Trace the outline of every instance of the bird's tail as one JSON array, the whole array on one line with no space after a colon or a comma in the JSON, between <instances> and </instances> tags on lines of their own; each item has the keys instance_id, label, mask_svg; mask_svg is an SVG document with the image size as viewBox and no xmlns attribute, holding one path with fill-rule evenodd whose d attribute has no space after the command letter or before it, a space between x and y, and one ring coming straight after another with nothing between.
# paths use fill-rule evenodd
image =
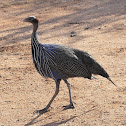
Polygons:
<instances>
[{"instance_id":1,"label":"bird's tail","mask_svg":"<svg viewBox=\"0 0 126 126\"><path fill-rule=\"evenodd\" d=\"M117 85L109 78L111 77L106 78L110 81L111 81L111 83L115 85L117 88Z\"/></svg>"}]
</instances>

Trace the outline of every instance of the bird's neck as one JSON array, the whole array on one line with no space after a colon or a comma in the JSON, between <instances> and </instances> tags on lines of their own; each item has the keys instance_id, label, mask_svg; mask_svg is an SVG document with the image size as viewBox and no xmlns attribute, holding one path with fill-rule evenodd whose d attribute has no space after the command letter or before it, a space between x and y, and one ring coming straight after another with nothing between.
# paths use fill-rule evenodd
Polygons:
<instances>
[{"instance_id":1,"label":"bird's neck","mask_svg":"<svg viewBox=\"0 0 126 126\"><path fill-rule=\"evenodd\" d=\"M31 43L34 47L34 45L39 45L38 37L37 36L37 32L33 32L31 38Z\"/></svg>"},{"instance_id":2,"label":"bird's neck","mask_svg":"<svg viewBox=\"0 0 126 126\"><path fill-rule=\"evenodd\" d=\"M38 23L34 23L33 26L33 31L31 39L32 37L32 43L40 44L39 43L39 42L37 38L37 35Z\"/></svg>"},{"instance_id":3,"label":"bird's neck","mask_svg":"<svg viewBox=\"0 0 126 126\"><path fill-rule=\"evenodd\" d=\"M33 26L33 31L35 34L38 28L38 23L34 23Z\"/></svg>"},{"instance_id":4,"label":"bird's neck","mask_svg":"<svg viewBox=\"0 0 126 126\"><path fill-rule=\"evenodd\" d=\"M33 32L31 38L31 45L32 53L33 61L36 62L38 61L36 57L39 55L37 55L38 53L37 54L39 47L39 42L37 38L37 34L36 31L33 30Z\"/></svg>"}]
</instances>

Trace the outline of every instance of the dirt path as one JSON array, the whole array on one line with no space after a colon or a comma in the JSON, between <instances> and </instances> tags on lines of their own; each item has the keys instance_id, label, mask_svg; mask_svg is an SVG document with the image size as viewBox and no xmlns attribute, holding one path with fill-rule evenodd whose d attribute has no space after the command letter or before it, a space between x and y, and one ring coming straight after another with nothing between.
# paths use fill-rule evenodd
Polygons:
<instances>
[{"instance_id":1,"label":"dirt path","mask_svg":"<svg viewBox=\"0 0 126 126\"><path fill-rule=\"evenodd\" d=\"M35 0L6 0L0 3L0 52L0 122L0 126L27 126L31 125L36 126L94 126L126 126L126 0L102 0L47 0L43 0L39 1ZM30 38L32 30L32 25L22 22L23 19L32 15L37 16L40 20L39 30L38 32L41 43L51 43L67 45L76 48L89 52L107 71L110 75L111 79L119 86L117 88L113 86L109 81L97 75L98 80L91 80L80 78L68 79L72 86L72 93L76 108L71 110L62 111L62 106L69 103L68 91L66 86L63 81L61 83L60 92L53 103L49 111L41 116L33 115L34 110L44 108L49 101L55 90L55 85L54 81L50 79L47 81L37 73L32 62L30 42ZM76 36L71 37L71 32L75 32Z\"/></svg>"}]
</instances>

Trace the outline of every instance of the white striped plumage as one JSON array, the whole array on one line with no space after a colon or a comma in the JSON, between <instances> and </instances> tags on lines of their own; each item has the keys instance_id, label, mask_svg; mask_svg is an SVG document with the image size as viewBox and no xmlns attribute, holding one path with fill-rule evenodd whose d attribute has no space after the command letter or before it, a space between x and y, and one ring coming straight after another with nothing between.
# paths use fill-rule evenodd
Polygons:
<instances>
[{"instance_id":1,"label":"white striped plumage","mask_svg":"<svg viewBox=\"0 0 126 126\"><path fill-rule=\"evenodd\" d=\"M32 50L33 60L36 65L38 72L43 76L47 78L48 77L50 77L54 79L56 78L54 77L51 69L49 64L50 64L51 61L51 64L56 65L56 64L52 58L54 58L54 52L53 52L50 50L45 49L45 47L38 42L36 34L32 34L31 44L32 48Z\"/></svg>"}]
</instances>

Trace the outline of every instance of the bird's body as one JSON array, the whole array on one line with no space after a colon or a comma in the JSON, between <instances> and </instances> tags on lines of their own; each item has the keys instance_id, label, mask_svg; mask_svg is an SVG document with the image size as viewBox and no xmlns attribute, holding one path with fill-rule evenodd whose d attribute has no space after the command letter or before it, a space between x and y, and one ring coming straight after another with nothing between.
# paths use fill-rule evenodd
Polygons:
<instances>
[{"instance_id":1,"label":"bird's body","mask_svg":"<svg viewBox=\"0 0 126 126\"><path fill-rule=\"evenodd\" d=\"M86 52L71 48L66 46L53 44L41 44L38 40L36 35L32 35L31 43L32 49L32 51L33 61L38 72L43 76L52 78L56 80L61 79L66 79L72 77L82 77L90 79L92 74L98 74L103 76L107 78L108 77L109 77L105 70L95 61L91 55Z\"/></svg>"},{"instance_id":2,"label":"bird's body","mask_svg":"<svg viewBox=\"0 0 126 126\"><path fill-rule=\"evenodd\" d=\"M38 41L37 34L38 22L39 22L37 18L32 16L33 17L26 18L25 21L33 24L33 32L31 38L32 55L34 64L38 72L43 76L47 78L49 77L50 78L54 79L56 83L56 90L54 95L48 104L45 108L39 111L43 113L43 112L47 111L47 110L58 93L59 92L59 88L60 80L64 80L68 87L69 91L70 101L70 105L66 106L65 109L71 108L75 107L73 105L71 94L70 85L67 79L73 77L82 77L86 78L91 79L92 75L93 74L97 74L102 76L110 80L109 76L105 70L93 59L91 55L86 52L79 50L75 49L65 46L53 44L42 44Z\"/></svg>"},{"instance_id":3,"label":"bird's body","mask_svg":"<svg viewBox=\"0 0 126 126\"><path fill-rule=\"evenodd\" d=\"M32 51L33 61L38 72L45 77L49 77L55 79L55 80L62 79L66 79L72 77L86 77L90 79L91 78L91 74L87 69L86 67L81 60L75 54L74 49L72 49L72 48L59 45L49 44L40 44L37 40L36 42L34 37L34 41L32 38Z\"/></svg>"}]
</instances>

